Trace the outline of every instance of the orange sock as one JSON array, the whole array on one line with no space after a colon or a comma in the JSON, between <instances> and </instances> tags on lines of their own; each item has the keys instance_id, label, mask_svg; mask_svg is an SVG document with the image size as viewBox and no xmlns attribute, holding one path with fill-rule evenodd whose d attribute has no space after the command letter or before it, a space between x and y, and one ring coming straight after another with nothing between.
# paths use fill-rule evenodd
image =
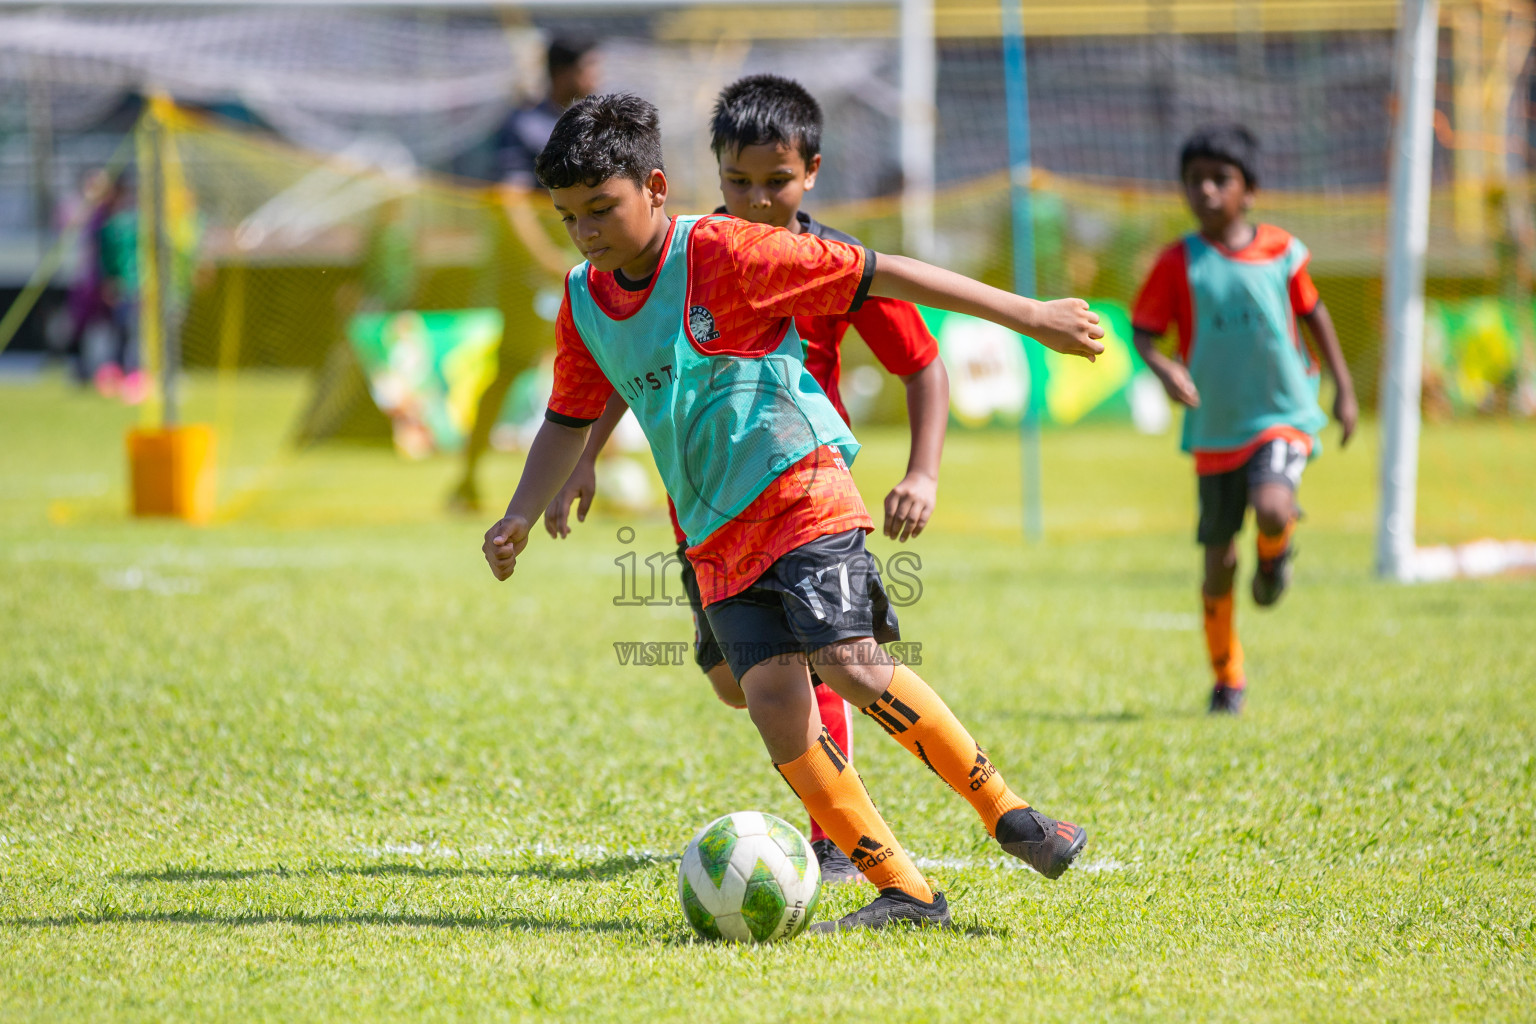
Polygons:
<instances>
[{"instance_id":1,"label":"orange sock","mask_svg":"<svg viewBox=\"0 0 1536 1024\"><path fill-rule=\"evenodd\" d=\"M833 741L844 754L846 760L851 761L852 745L850 706L828 686L822 684L813 686L820 719L824 728ZM810 821L812 842L831 838L813 816Z\"/></svg>"},{"instance_id":2,"label":"orange sock","mask_svg":"<svg viewBox=\"0 0 1536 1024\"><path fill-rule=\"evenodd\" d=\"M1205 634L1211 663L1217 682L1238 690L1244 686L1243 651L1234 624L1234 605L1233 592L1217 597L1203 594Z\"/></svg>"},{"instance_id":3,"label":"orange sock","mask_svg":"<svg viewBox=\"0 0 1536 1024\"><path fill-rule=\"evenodd\" d=\"M1008 811L1029 806L1008 787L995 766L939 696L907 666L897 664L888 690L862 711L920 759L975 808L988 832L995 835L998 820Z\"/></svg>"},{"instance_id":4,"label":"orange sock","mask_svg":"<svg viewBox=\"0 0 1536 1024\"><path fill-rule=\"evenodd\" d=\"M879 889L896 888L925 901L933 901L933 891L875 808L857 772L824 728L816 744L794 761L775 765L814 819L820 823L839 848L850 857L867 879Z\"/></svg>"},{"instance_id":5,"label":"orange sock","mask_svg":"<svg viewBox=\"0 0 1536 1024\"><path fill-rule=\"evenodd\" d=\"M1289 546L1295 523L1294 519L1287 523L1283 531L1278 535L1270 536L1260 532L1257 536L1257 553L1260 560L1270 561L1282 555Z\"/></svg>"}]
</instances>

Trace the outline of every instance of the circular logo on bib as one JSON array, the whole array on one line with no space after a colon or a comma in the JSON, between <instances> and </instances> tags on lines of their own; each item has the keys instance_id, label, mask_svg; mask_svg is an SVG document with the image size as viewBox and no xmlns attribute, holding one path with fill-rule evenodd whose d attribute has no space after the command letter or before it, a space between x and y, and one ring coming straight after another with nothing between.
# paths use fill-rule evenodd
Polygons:
<instances>
[{"instance_id":1,"label":"circular logo on bib","mask_svg":"<svg viewBox=\"0 0 1536 1024\"><path fill-rule=\"evenodd\" d=\"M715 340L720 336L713 315L705 306L699 305L690 306L688 314L690 332L696 342L702 344Z\"/></svg>"}]
</instances>

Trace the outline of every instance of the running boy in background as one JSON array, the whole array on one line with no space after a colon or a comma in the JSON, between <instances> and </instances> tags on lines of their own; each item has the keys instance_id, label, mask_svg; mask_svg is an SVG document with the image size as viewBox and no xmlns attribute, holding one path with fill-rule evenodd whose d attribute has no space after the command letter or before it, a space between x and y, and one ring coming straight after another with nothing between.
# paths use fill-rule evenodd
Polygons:
<instances>
[{"instance_id":1,"label":"running boy in background","mask_svg":"<svg viewBox=\"0 0 1536 1024\"><path fill-rule=\"evenodd\" d=\"M1236 538L1251 504L1258 528L1256 572L1252 580L1252 597L1261 608L1276 604L1290 582L1299 480L1307 461L1319 451L1318 434L1328 421L1319 404L1319 367L1297 326L1304 322L1336 383L1334 415L1342 427L1341 446L1346 445L1356 426L1357 408L1351 380L1331 319L1307 271L1308 249L1282 229L1246 219L1258 184L1255 140L1244 127L1233 125L1203 129L1186 140L1180 155L1180 174L1186 199L1201 228L1162 251L1133 309L1134 344L1173 400L1186 406L1181 447L1194 456L1200 506L1197 540L1205 548L1203 592L1206 640L1215 680L1209 707L1212 713L1240 713L1246 696L1243 653L1234 624L1233 586L1237 568ZM1178 329L1178 359L1165 356L1154 345L1173 323Z\"/></svg>"},{"instance_id":2,"label":"running boy in background","mask_svg":"<svg viewBox=\"0 0 1536 1024\"><path fill-rule=\"evenodd\" d=\"M1019 798L939 696L907 666L895 664L877 644L899 636L880 577L862 543L873 526L847 468L859 445L803 364L794 317L844 314L872 294L983 316L1067 353L1093 357L1103 350L1096 316L1077 298L1045 303L1013 295L918 261L724 216L669 218L656 109L635 96L607 95L579 102L562 116L536 168L585 263L571 271L559 320L552 398L506 513L485 535L483 553L498 580L510 577L537 521L579 460L590 428L616 388L637 415L686 535L705 611L775 767L814 817L881 893L871 904L821 929L949 923L947 901L932 890L873 805L857 773L820 724L809 678L811 666L843 698L867 713L970 803L1001 848L1052 879L1064 872L1086 843L1083 829L1042 815Z\"/></svg>"},{"instance_id":3,"label":"running boy in background","mask_svg":"<svg viewBox=\"0 0 1536 1024\"><path fill-rule=\"evenodd\" d=\"M744 77L721 91L711 121L711 144L718 161L724 205L714 212L856 246L859 240L817 222L799 208L806 192L814 188L821 165L822 112L815 98L796 81L766 74ZM911 436L907 472L884 501L884 535L902 542L921 533L932 513L948 413L948 378L935 341L914 305L897 300L869 296L859 307L840 315L796 318L795 327L804 345L804 364L846 424L851 421L839 393L842 339L853 326L883 366L904 383ZM577 503L576 518L583 521L596 493L596 459L628 407L616 392L593 428L578 466L546 511L544 524L552 537L568 536L571 505ZM687 552L688 543L668 498L684 587L693 609L695 658L721 701L734 708L746 708L746 699L710 628ZM821 722L846 756L852 760L850 708L845 701L812 675ZM857 881L858 870L813 817L810 838L827 882Z\"/></svg>"}]
</instances>

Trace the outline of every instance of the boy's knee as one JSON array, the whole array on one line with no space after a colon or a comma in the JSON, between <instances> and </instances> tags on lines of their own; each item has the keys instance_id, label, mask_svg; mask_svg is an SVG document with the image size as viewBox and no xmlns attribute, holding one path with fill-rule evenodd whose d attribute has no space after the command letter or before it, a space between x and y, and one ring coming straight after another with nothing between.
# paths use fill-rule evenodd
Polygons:
<instances>
[{"instance_id":1,"label":"boy's knee","mask_svg":"<svg viewBox=\"0 0 1536 1024\"><path fill-rule=\"evenodd\" d=\"M1205 563L1208 570L1223 568L1232 569L1236 564L1237 556L1235 539L1230 539L1220 544L1212 544L1205 547L1204 552Z\"/></svg>"},{"instance_id":2,"label":"boy's knee","mask_svg":"<svg viewBox=\"0 0 1536 1024\"><path fill-rule=\"evenodd\" d=\"M893 662L871 637L831 645L816 652L813 661L818 675L836 693L857 707L864 707L880 696L889 687Z\"/></svg>"},{"instance_id":3,"label":"boy's knee","mask_svg":"<svg viewBox=\"0 0 1536 1024\"><path fill-rule=\"evenodd\" d=\"M734 709L745 709L748 703L743 691L727 664L720 663L708 670L707 676L718 699Z\"/></svg>"},{"instance_id":4,"label":"boy's knee","mask_svg":"<svg viewBox=\"0 0 1536 1024\"><path fill-rule=\"evenodd\" d=\"M746 712L760 732L764 734L779 727L791 702L781 694L761 686L753 687L750 699L746 699Z\"/></svg>"},{"instance_id":5,"label":"boy's knee","mask_svg":"<svg viewBox=\"0 0 1536 1024\"><path fill-rule=\"evenodd\" d=\"M1272 536L1282 533L1294 517L1294 501L1290 493L1282 489L1269 489L1267 492L1256 496L1253 505L1256 525L1261 533Z\"/></svg>"}]
</instances>

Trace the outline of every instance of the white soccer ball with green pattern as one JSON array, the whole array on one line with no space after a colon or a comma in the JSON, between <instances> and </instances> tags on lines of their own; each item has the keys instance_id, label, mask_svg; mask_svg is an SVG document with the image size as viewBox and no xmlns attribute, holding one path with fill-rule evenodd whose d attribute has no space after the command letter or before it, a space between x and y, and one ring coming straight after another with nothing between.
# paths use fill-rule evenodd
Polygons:
<instances>
[{"instance_id":1,"label":"white soccer ball with green pattern","mask_svg":"<svg viewBox=\"0 0 1536 1024\"><path fill-rule=\"evenodd\" d=\"M685 915L695 930L705 938L744 942L767 942L796 936L809 924L819 899L821 879L818 861L808 842L796 828L776 816L755 812L736 812L712 821L686 846L679 871L679 895Z\"/></svg>"}]
</instances>

